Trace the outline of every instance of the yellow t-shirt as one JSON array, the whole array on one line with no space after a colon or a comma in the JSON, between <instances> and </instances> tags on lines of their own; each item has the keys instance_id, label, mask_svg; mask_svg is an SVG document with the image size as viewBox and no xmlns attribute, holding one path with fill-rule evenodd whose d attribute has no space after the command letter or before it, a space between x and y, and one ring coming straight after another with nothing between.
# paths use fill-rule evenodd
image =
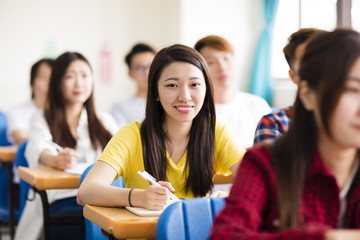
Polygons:
<instances>
[{"instance_id":1,"label":"yellow t-shirt","mask_svg":"<svg viewBox=\"0 0 360 240\"><path fill-rule=\"evenodd\" d=\"M145 180L136 172L145 170L144 169L142 145L140 131L141 123L137 122L132 122L120 129L109 142L101 155L100 154L99 160L106 162L114 168L117 172L117 178L122 175L126 188L132 188L145 189L150 185L148 181ZM223 123L217 122L215 129L214 167L215 172L219 172L224 174L236 163L241 160L245 152L245 149L239 145L227 126ZM167 173L168 180L175 189L174 194L179 198L193 198L194 196L190 189L186 194L185 187L186 180L184 175L187 153L186 151L179 162L176 165L168 154L167 155L168 162Z\"/></svg>"}]
</instances>

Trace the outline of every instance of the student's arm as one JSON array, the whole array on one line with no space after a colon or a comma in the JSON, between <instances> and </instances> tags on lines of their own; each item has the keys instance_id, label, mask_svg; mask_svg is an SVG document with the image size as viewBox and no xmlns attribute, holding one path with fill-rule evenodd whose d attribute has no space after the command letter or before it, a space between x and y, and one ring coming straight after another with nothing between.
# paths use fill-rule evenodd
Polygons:
<instances>
[{"instance_id":1,"label":"student's arm","mask_svg":"<svg viewBox=\"0 0 360 240\"><path fill-rule=\"evenodd\" d=\"M22 142L27 140L28 138L27 134L22 130L13 130L11 133L11 135L14 139L16 144L18 144L22 143Z\"/></svg>"},{"instance_id":2,"label":"student's arm","mask_svg":"<svg viewBox=\"0 0 360 240\"><path fill-rule=\"evenodd\" d=\"M63 150L58 152L58 154L54 154L50 149L45 149L40 153L39 162L44 165L47 166L51 166L58 169L63 170L75 167L77 160L80 157L75 149L67 148L66 148Z\"/></svg>"},{"instance_id":3,"label":"student's arm","mask_svg":"<svg viewBox=\"0 0 360 240\"><path fill-rule=\"evenodd\" d=\"M111 184L117 174L116 170L108 164L102 161L97 161L84 180L81 185L78 192L77 199L78 204L82 205L89 204L104 206L130 206L129 197L130 189L111 186ZM145 189L134 189L131 193L130 200L132 205L136 207L142 207L151 210L162 210L169 200L169 190L174 190L170 183L166 182L159 182L162 187L152 185Z\"/></svg>"}]
</instances>

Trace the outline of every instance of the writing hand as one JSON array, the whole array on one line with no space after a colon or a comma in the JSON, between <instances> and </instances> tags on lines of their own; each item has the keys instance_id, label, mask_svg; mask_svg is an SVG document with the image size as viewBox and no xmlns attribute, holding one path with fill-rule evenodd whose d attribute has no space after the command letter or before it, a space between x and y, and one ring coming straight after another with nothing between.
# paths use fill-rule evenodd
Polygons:
<instances>
[{"instance_id":1,"label":"writing hand","mask_svg":"<svg viewBox=\"0 0 360 240\"><path fill-rule=\"evenodd\" d=\"M62 170L72 168L76 166L77 159L79 158L78 152L74 149L70 148L66 148L59 152L55 162L55 167Z\"/></svg>"}]
</instances>

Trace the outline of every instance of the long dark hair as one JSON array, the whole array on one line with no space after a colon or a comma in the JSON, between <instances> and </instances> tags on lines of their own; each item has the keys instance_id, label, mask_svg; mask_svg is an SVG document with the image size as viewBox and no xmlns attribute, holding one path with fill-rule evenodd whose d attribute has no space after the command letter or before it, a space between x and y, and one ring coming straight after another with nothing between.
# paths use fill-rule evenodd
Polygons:
<instances>
[{"instance_id":1,"label":"long dark hair","mask_svg":"<svg viewBox=\"0 0 360 240\"><path fill-rule=\"evenodd\" d=\"M310 88L315 91L320 112L321 118L321 122L327 134L332 137L329 126L329 122L341 95L344 90L346 80L350 70L354 63L360 56L360 33L351 30L339 29L332 32L320 33L313 38L307 46L303 57L300 63L299 76L301 81L307 81ZM295 227L300 226L302 217L300 210L302 192L308 165L317 146L318 135L314 115L312 111L307 111L302 103L298 94L294 105L294 109L288 133L273 144L272 151L272 159L275 171L278 190L279 202L280 228Z\"/></svg>"},{"instance_id":2,"label":"long dark hair","mask_svg":"<svg viewBox=\"0 0 360 240\"><path fill-rule=\"evenodd\" d=\"M42 64L47 64L52 70L54 63L54 59L44 58L37 61L37 62L32 65L30 73L30 84L31 88L33 86L38 73L39 69ZM34 94L33 89L31 93L31 98L34 99Z\"/></svg>"},{"instance_id":3,"label":"long dark hair","mask_svg":"<svg viewBox=\"0 0 360 240\"><path fill-rule=\"evenodd\" d=\"M204 59L197 51L189 47L183 45L177 44L161 50L155 57L150 68L148 83L148 90L146 110L146 116L141 128L141 135L143 150L144 165L146 170L156 178L160 180L166 180L167 160L166 153L165 140L167 137L162 127L164 120L164 110L158 98L158 81L161 74L165 67L174 62L184 62L192 64L202 71L205 79L206 87L206 94L202 108L193 120L190 132L190 138L187 147L187 157L186 166L189 170L186 177L185 191L187 192L191 189L195 196L204 196L210 191L213 184L212 179L214 172L213 164L214 154L214 144L215 124L216 120L212 85L208 68Z\"/></svg>"},{"instance_id":4,"label":"long dark hair","mask_svg":"<svg viewBox=\"0 0 360 240\"><path fill-rule=\"evenodd\" d=\"M80 60L88 64L91 70L91 66L86 58L82 55L76 52L65 52L56 59L54 65L51 76L48 94L48 105L45 109L44 114L54 141L55 142L64 147L76 148L77 142L71 133L66 120L62 84L66 70L73 61ZM87 111L89 134L93 149L100 147L104 149L107 143L113 135L108 131L107 131L96 115L93 93L93 91L90 96L84 104Z\"/></svg>"}]
</instances>

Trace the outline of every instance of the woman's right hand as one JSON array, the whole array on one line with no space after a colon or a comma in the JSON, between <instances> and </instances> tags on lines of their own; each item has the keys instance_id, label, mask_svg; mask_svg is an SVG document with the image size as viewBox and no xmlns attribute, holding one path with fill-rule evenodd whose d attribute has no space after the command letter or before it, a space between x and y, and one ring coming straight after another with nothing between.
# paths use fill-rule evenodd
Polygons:
<instances>
[{"instance_id":1,"label":"woman's right hand","mask_svg":"<svg viewBox=\"0 0 360 240\"><path fill-rule=\"evenodd\" d=\"M330 230L325 233L325 239L328 240L356 240L360 239L360 230L349 230L341 229L338 229L334 230Z\"/></svg>"},{"instance_id":2,"label":"woman's right hand","mask_svg":"<svg viewBox=\"0 0 360 240\"><path fill-rule=\"evenodd\" d=\"M66 148L63 150L58 152L58 156L55 159L54 163L54 167L63 170L75 167L76 165L77 160L79 157L78 152L74 149L70 148Z\"/></svg>"},{"instance_id":3,"label":"woman's right hand","mask_svg":"<svg viewBox=\"0 0 360 240\"><path fill-rule=\"evenodd\" d=\"M165 206L169 204L170 200L170 190L175 192L175 190L169 182L159 182L160 186L155 185L151 185L146 189L144 190L143 195L144 193L143 202L143 206L145 209L152 210L161 210L165 208Z\"/></svg>"}]
</instances>

